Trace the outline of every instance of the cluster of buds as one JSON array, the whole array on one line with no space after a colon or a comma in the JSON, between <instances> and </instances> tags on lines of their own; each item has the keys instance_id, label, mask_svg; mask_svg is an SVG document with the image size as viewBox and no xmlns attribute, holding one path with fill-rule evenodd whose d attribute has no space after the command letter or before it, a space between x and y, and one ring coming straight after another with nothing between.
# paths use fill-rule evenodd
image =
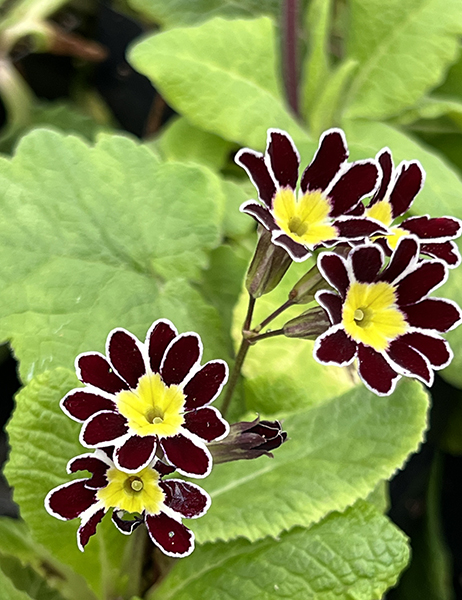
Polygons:
<instances>
[{"instance_id":1,"label":"cluster of buds","mask_svg":"<svg viewBox=\"0 0 462 600\"><path fill-rule=\"evenodd\" d=\"M260 238L245 284L253 300L277 287L292 261L303 262L315 253L317 262L290 291L287 302L262 323L267 324L291 305L317 303L278 330L261 335L262 325L243 333L251 343L276 335L314 340L314 358L322 364L345 366L356 360L359 375L367 387L378 395L391 394L401 376L414 377L429 386L433 383L434 371L447 366L453 357L449 344L441 335L461 323L461 310L453 301L427 296L446 281L449 269L459 266L461 259L454 240L462 233L461 221L452 217L404 217L425 182L425 172L418 161L404 161L394 168L391 152L386 147L373 159L348 163L348 149L343 131L335 128L324 133L315 156L299 178L300 157L292 139L285 131L269 129L266 152L262 154L249 149L241 149L236 156L236 162L246 170L257 190L259 201L249 200L239 209L257 220Z\"/></svg>"}]
</instances>

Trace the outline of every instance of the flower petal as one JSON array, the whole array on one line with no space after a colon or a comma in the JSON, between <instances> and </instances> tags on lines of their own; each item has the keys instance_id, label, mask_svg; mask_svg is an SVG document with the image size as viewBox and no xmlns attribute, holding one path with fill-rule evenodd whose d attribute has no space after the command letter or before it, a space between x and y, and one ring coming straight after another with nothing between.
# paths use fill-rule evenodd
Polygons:
<instances>
[{"instance_id":1,"label":"flower petal","mask_svg":"<svg viewBox=\"0 0 462 600\"><path fill-rule=\"evenodd\" d=\"M288 253L291 258L296 262L302 262L311 256L311 251L307 249L304 245L298 243L293 240L287 235L279 231L275 231L272 236L272 242L276 245L285 249Z\"/></svg>"},{"instance_id":2,"label":"flower petal","mask_svg":"<svg viewBox=\"0 0 462 600\"><path fill-rule=\"evenodd\" d=\"M458 219L451 217L443 217L431 218L427 215L411 217L402 222L400 227L414 234L419 238L423 240L441 241L445 241L456 238L460 235L462 227L462 222Z\"/></svg>"},{"instance_id":3,"label":"flower petal","mask_svg":"<svg viewBox=\"0 0 462 600\"><path fill-rule=\"evenodd\" d=\"M168 346L177 335L177 331L173 324L168 319L160 319L155 321L148 331L147 334L145 343L148 348L148 351L151 369L153 373L159 373L162 360Z\"/></svg>"},{"instance_id":4,"label":"flower petal","mask_svg":"<svg viewBox=\"0 0 462 600\"><path fill-rule=\"evenodd\" d=\"M200 361L202 354L202 345L200 337L195 333L184 333L177 337L168 347L161 364L160 372L163 380L166 385L178 384L182 383L193 367Z\"/></svg>"},{"instance_id":5,"label":"flower petal","mask_svg":"<svg viewBox=\"0 0 462 600\"><path fill-rule=\"evenodd\" d=\"M358 161L350 165L335 183L331 189L325 193L330 198L332 206L330 216L334 218L344 214L353 207L365 196L373 191L376 185L379 175L377 164L373 161Z\"/></svg>"},{"instance_id":6,"label":"flower petal","mask_svg":"<svg viewBox=\"0 0 462 600\"><path fill-rule=\"evenodd\" d=\"M341 322L342 314L342 301L338 294L334 292L326 291L320 291L316 293L315 298L316 300L327 312L333 326Z\"/></svg>"},{"instance_id":7,"label":"flower petal","mask_svg":"<svg viewBox=\"0 0 462 600\"><path fill-rule=\"evenodd\" d=\"M79 422L84 422L94 414L103 410L116 410L116 404L110 399L83 388L77 388L69 392L60 402L61 409L71 418Z\"/></svg>"},{"instance_id":8,"label":"flower petal","mask_svg":"<svg viewBox=\"0 0 462 600\"><path fill-rule=\"evenodd\" d=\"M185 518L197 518L206 513L211 504L211 498L202 488L195 484L176 479L171 479L160 482L160 486L164 492L166 497L164 502L169 508L178 513Z\"/></svg>"},{"instance_id":9,"label":"flower petal","mask_svg":"<svg viewBox=\"0 0 462 600\"><path fill-rule=\"evenodd\" d=\"M125 417L118 413L110 411L101 411L90 418L83 426L80 433L80 440L82 444L87 447L95 447L112 444L121 437L128 433L129 429Z\"/></svg>"},{"instance_id":10,"label":"flower petal","mask_svg":"<svg viewBox=\"0 0 462 600\"><path fill-rule=\"evenodd\" d=\"M114 462L117 468L128 473L132 473L140 470L148 465L154 458L157 446L157 436L144 436L132 435L119 446L114 449Z\"/></svg>"},{"instance_id":11,"label":"flower petal","mask_svg":"<svg viewBox=\"0 0 462 600\"><path fill-rule=\"evenodd\" d=\"M397 168L395 181L392 185L392 189L389 200L392 208L392 219L404 214L408 210L414 199L419 192L423 185L425 177L425 173L418 161L403 161Z\"/></svg>"},{"instance_id":12,"label":"flower petal","mask_svg":"<svg viewBox=\"0 0 462 600\"><path fill-rule=\"evenodd\" d=\"M341 238L352 239L367 238L375 234L381 233L385 234L386 230L381 223L371 218L361 217L350 216L346 217L341 217L335 220L333 223L338 232L338 237Z\"/></svg>"},{"instance_id":13,"label":"flower petal","mask_svg":"<svg viewBox=\"0 0 462 600\"><path fill-rule=\"evenodd\" d=\"M455 242L451 241L440 243L425 243L421 244L421 253L431 256L444 261L448 266L450 268L457 268L461 263L461 256Z\"/></svg>"},{"instance_id":14,"label":"flower petal","mask_svg":"<svg viewBox=\"0 0 462 600\"><path fill-rule=\"evenodd\" d=\"M136 517L132 519L126 520L119 515L124 513L118 509L114 509L111 517L114 524L119 531L125 535L129 535L139 526L143 523L143 519Z\"/></svg>"},{"instance_id":15,"label":"flower petal","mask_svg":"<svg viewBox=\"0 0 462 600\"><path fill-rule=\"evenodd\" d=\"M84 383L95 386L100 389L113 394L129 388L126 382L121 379L113 370L112 367L107 360L102 354L89 352L81 354L76 358L76 369L77 377Z\"/></svg>"},{"instance_id":16,"label":"flower petal","mask_svg":"<svg viewBox=\"0 0 462 600\"><path fill-rule=\"evenodd\" d=\"M73 519L79 516L91 506L97 502L96 491L86 487L87 479L75 480L61 485L55 488L48 493L45 499L45 507L48 513L57 518L63 520L68 520Z\"/></svg>"},{"instance_id":17,"label":"flower petal","mask_svg":"<svg viewBox=\"0 0 462 600\"><path fill-rule=\"evenodd\" d=\"M276 186L269 171L262 154L246 148L239 151L236 155L234 160L239 165L245 169L255 187L258 189L259 197L270 209L271 207L273 198L276 193Z\"/></svg>"},{"instance_id":18,"label":"flower petal","mask_svg":"<svg viewBox=\"0 0 462 600\"><path fill-rule=\"evenodd\" d=\"M427 358L433 368L439 369L443 368L449 364L453 358L453 354L446 340L436 335L432 335L415 331L404 334L400 339L404 342L417 350Z\"/></svg>"},{"instance_id":19,"label":"flower petal","mask_svg":"<svg viewBox=\"0 0 462 600\"><path fill-rule=\"evenodd\" d=\"M171 464L176 466L177 470L182 474L186 476L203 478L210 473L212 466L212 458L205 446L199 444L182 434L178 434L175 436L160 439L160 444L163 449L167 459Z\"/></svg>"},{"instance_id":20,"label":"flower petal","mask_svg":"<svg viewBox=\"0 0 462 600\"><path fill-rule=\"evenodd\" d=\"M376 157L376 159L380 165L382 174L381 182L379 187L372 200L367 207L369 207L378 202L384 198L390 182L393 169L393 162L391 152L389 148L386 147L380 151Z\"/></svg>"},{"instance_id":21,"label":"flower petal","mask_svg":"<svg viewBox=\"0 0 462 600\"><path fill-rule=\"evenodd\" d=\"M371 283L375 281L383 263L384 259L380 247L373 245L368 246L362 246L352 250L350 253L349 257L351 261L353 272L356 280L363 283Z\"/></svg>"},{"instance_id":22,"label":"flower petal","mask_svg":"<svg viewBox=\"0 0 462 600\"><path fill-rule=\"evenodd\" d=\"M388 265L383 271L379 277L378 280L391 283L395 281L407 270L408 270L416 264L419 253L419 245L417 241L414 237L404 237L400 239Z\"/></svg>"},{"instance_id":23,"label":"flower petal","mask_svg":"<svg viewBox=\"0 0 462 600\"><path fill-rule=\"evenodd\" d=\"M416 350L405 343L401 337L392 341L387 350L387 354L398 372L403 375L417 378L427 385L432 386L434 375L426 358Z\"/></svg>"},{"instance_id":24,"label":"flower petal","mask_svg":"<svg viewBox=\"0 0 462 600\"><path fill-rule=\"evenodd\" d=\"M318 257L318 267L324 277L328 282L331 285L336 289L343 298L345 298L350 283L348 273L343 259L338 255L333 253L325 252Z\"/></svg>"},{"instance_id":25,"label":"flower petal","mask_svg":"<svg viewBox=\"0 0 462 600\"><path fill-rule=\"evenodd\" d=\"M91 478L86 480L86 488L99 489L105 487L108 482L106 476L106 472L111 465L97 457L95 453L90 454L86 454L75 457L68 462L67 469L67 473L73 473L84 470L88 471L92 474Z\"/></svg>"},{"instance_id":26,"label":"flower petal","mask_svg":"<svg viewBox=\"0 0 462 600\"><path fill-rule=\"evenodd\" d=\"M157 515L147 515L145 521L149 535L154 544L158 546L164 553L170 556L178 558L188 556L194 549L194 534L180 522L177 521L164 513Z\"/></svg>"},{"instance_id":27,"label":"flower petal","mask_svg":"<svg viewBox=\"0 0 462 600\"><path fill-rule=\"evenodd\" d=\"M367 387L372 391L378 395L383 396L391 394L394 390L399 379L400 375L393 370L383 356L370 347L362 344L358 344L358 371L360 376Z\"/></svg>"},{"instance_id":28,"label":"flower petal","mask_svg":"<svg viewBox=\"0 0 462 600\"><path fill-rule=\"evenodd\" d=\"M259 223L265 227L268 231L279 230L279 228L276 224L273 216L267 207L257 203L252 200L250 200L243 203L240 207L239 211L251 216Z\"/></svg>"},{"instance_id":29,"label":"flower petal","mask_svg":"<svg viewBox=\"0 0 462 600\"><path fill-rule=\"evenodd\" d=\"M212 402L220 393L228 378L228 366L223 360L215 360L207 363L191 378L184 388L183 392L186 396L184 410L187 411L204 406Z\"/></svg>"},{"instance_id":30,"label":"flower petal","mask_svg":"<svg viewBox=\"0 0 462 600\"><path fill-rule=\"evenodd\" d=\"M146 366L142 354L139 340L129 332L124 329L119 328L114 330L109 334L107 342L107 354L113 366L120 376L128 383L131 388L136 389L139 380L146 372Z\"/></svg>"},{"instance_id":31,"label":"flower petal","mask_svg":"<svg viewBox=\"0 0 462 600\"><path fill-rule=\"evenodd\" d=\"M427 298L416 304L401 307L401 311L405 314L408 322L412 326L424 329L433 329L440 332L445 332L451 330L461 322L461 315L459 307L454 303L448 300L436 298Z\"/></svg>"},{"instance_id":32,"label":"flower petal","mask_svg":"<svg viewBox=\"0 0 462 600\"><path fill-rule=\"evenodd\" d=\"M317 151L311 163L305 170L301 179L301 190L304 194L307 190L319 190L324 191L329 185L348 157L348 151L345 136L343 131L339 129L330 129L322 135Z\"/></svg>"},{"instance_id":33,"label":"flower petal","mask_svg":"<svg viewBox=\"0 0 462 600\"><path fill-rule=\"evenodd\" d=\"M222 418L220 413L215 407L208 407L204 408L200 408L187 413L184 416L185 422L183 426L191 432L207 442L209 442L223 438L229 433L229 426L227 421Z\"/></svg>"},{"instance_id":34,"label":"flower petal","mask_svg":"<svg viewBox=\"0 0 462 600\"><path fill-rule=\"evenodd\" d=\"M90 537L96 533L96 529L98 524L100 523L106 512L104 508L102 508L91 514L84 520L83 520L77 532L77 542L79 549L83 552L85 547L88 542Z\"/></svg>"},{"instance_id":35,"label":"flower petal","mask_svg":"<svg viewBox=\"0 0 462 600\"><path fill-rule=\"evenodd\" d=\"M345 366L351 363L355 357L357 348L357 344L346 334L341 325L336 325L317 338L313 351L314 358L324 364L334 364L340 366Z\"/></svg>"},{"instance_id":36,"label":"flower petal","mask_svg":"<svg viewBox=\"0 0 462 600\"><path fill-rule=\"evenodd\" d=\"M397 287L397 302L399 306L413 304L419 301L433 290L441 285L447 279L447 269L443 263L434 261L426 261L417 266L417 268L403 278L399 283Z\"/></svg>"},{"instance_id":37,"label":"flower petal","mask_svg":"<svg viewBox=\"0 0 462 600\"><path fill-rule=\"evenodd\" d=\"M300 159L298 152L291 138L286 132L276 129L270 129L268 132L268 138L267 151L274 176L281 187L289 187L294 190L296 189Z\"/></svg>"}]
</instances>

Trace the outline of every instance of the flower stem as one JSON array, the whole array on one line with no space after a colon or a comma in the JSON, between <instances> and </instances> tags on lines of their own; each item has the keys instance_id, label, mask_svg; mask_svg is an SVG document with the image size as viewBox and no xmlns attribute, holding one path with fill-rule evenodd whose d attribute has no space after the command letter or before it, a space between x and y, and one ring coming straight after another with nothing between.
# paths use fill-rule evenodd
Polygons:
<instances>
[{"instance_id":1,"label":"flower stem","mask_svg":"<svg viewBox=\"0 0 462 600\"><path fill-rule=\"evenodd\" d=\"M251 337L250 337L248 341L252 345L256 343L261 340L282 335L284 335L284 331L281 327L281 329L269 331L262 334Z\"/></svg>"},{"instance_id":2,"label":"flower stem","mask_svg":"<svg viewBox=\"0 0 462 600\"><path fill-rule=\"evenodd\" d=\"M277 309L261 322L258 326L253 329L254 332L258 333L272 321L277 317L283 312L294 304L293 300L289 298L286 302ZM256 338L251 338L254 339Z\"/></svg>"},{"instance_id":3,"label":"flower stem","mask_svg":"<svg viewBox=\"0 0 462 600\"><path fill-rule=\"evenodd\" d=\"M284 0L282 20L283 20L283 61L284 79L288 103L295 115L299 116L298 95L298 39L297 30L299 6L299 0Z\"/></svg>"}]
</instances>

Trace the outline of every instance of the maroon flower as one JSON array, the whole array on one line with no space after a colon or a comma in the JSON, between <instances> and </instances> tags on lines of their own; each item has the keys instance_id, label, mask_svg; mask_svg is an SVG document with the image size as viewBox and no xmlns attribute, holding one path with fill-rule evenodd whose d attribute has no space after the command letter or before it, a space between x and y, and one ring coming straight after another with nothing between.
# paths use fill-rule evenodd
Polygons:
<instances>
[{"instance_id":1,"label":"maroon flower","mask_svg":"<svg viewBox=\"0 0 462 600\"><path fill-rule=\"evenodd\" d=\"M384 237L380 237L379 241L389 256L396 246L399 239L403 236L412 234L420 240L420 253L445 261L450 268L456 267L462 262L457 246L453 240L461 235L462 227L461 221L453 217L443 217L431 218L427 215L410 217L392 227L394 221L406 213L417 195L423 186L425 179L425 172L418 161L403 161L394 170L391 152L388 148L383 148L376 157L380 165L383 174L380 186L367 207L359 204L354 213L358 214L364 214L383 223L391 232Z\"/></svg>"},{"instance_id":2,"label":"maroon flower","mask_svg":"<svg viewBox=\"0 0 462 600\"><path fill-rule=\"evenodd\" d=\"M194 550L194 534L182 524L182 518L197 518L206 513L211 503L209 495L197 485L177 479L161 480L162 475L172 472L172 468L158 461L149 465L137 473L132 475L118 469L103 450L97 450L92 454L84 454L71 459L67 466L68 474L83 470L91 472L92 477L75 480L57 487L50 491L45 499L45 507L49 514L64 521L80 517L81 524L77 532L77 541L79 549L83 551L91 536L95 534L97 526L107 512L113 508L112 520L121 533L128 535L144 522L151 539L165 554L175 557L183 557L188 555Z\"/></svg>"},{"instance_id":3,"label":"maroon flower","mask_svg":"<svg viewBox=\"0 0 462 600\"><path fill-rule=\"evenodd\" d=\"M208 406L219 394L227 379L229 369L223 360L213 360L201 366L202 346L199 335L190 332L179 335L170 321L161 318L152 325L143 344L128 331L119 328L110 332L106 346L107 358L99 353L83 353L76 358L77 377L87 386L72 390L61 401L62 410L76 421L83 422L80 438L82 445L91 448L114 446L114 462L117 468L128 473L134 473L151 463L156 453L163 452L164 458L182 474L193 477L204 477L210 472L213 462L205 443L225 438L230 428L216 408Z\"/></svg>"},{"instance_id":4,"label":"maroon flower","mask_svg":"<svg viewBox=\"0 0 462 600\"><path fill-rule=\"evenodd\" d=\"M291 138L286 132L276 129L269 129L265 155L246 148L237 153L235 161L246 170L257 189L261 203L251 200L244 203L239 210L250 215L271 232L273 243L285 249L293 260L300 262L308 258L316 247L341 241L364 238L379 232L386 233L386 228L373 219L345 214L355 208L363 197L372 193L378 181L379 169L375 161L369 160L347 163L348 151L344 134L340 129L330 129L323 134L314 159L302 174L298 199L296 193L299 176L299 154Z\"/></svg>"},{"instance_id":5,"label":"maroon flower","mask_svg":"<svg viewBox=\"0 0 462 600\"><path fill-rule=\"evenodd\" d=\"M433 383L433 369L440 369L449 364L453 355L447 342L438 334L454 328L461 322L461 313L459 307L449 300L426 297L431 292L447 280L447 268L444 263L436 260L419 261L419 242L414 236L407 236L400 239L387 265L384 269L384 253L378 244L359 245L351 251L346 259L334 253L326 252L318 258L318 266L327 281L338 292L318 291L315 297L328 313L332 326L316 340L313 356L321 363L343 366L350 364L357 358L359 374L368 388L379 395L389 395L394 389L397 381L402 375L417 378L429 386Z\"/></svg>"}]
</instances>

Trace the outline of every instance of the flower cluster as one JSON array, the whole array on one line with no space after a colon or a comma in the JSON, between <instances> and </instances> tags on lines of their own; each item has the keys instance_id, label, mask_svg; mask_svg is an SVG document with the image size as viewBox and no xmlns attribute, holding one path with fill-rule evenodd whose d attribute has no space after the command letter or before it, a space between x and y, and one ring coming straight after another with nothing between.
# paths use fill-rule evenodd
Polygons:
<instances>
[{"instance_id":1,"label":"flower cluster","mask_svg":"<svg viewBox=\"0 0 462 600\"><path fill-rule=\"evenodd\" d=\"M453 217L404 217L423 185L426 174L418 161L402 161L395 170L390 150L384 147L374 159L347 163L348 153L344 133L337 128L324 132L314 159L304 171L298 184L299 155L289 134L272 128L269 132L265 154L243 148L236 156L236 162L246 170L257 189L260 202L249 200L239 210L252 216L267 233L274 245L285 250L292 261L303 262L317 249L317 266L306 274L291 291L288 302L273 314L277 315L290 305L316 300L318 305L287 323L281 330L260 335L261 326L246 333L252 343L277 334L315 340L314 357L319 363L346 366L357 360L359 375L367 387L378 395L391 394L401 376L414 377L429 386L433 383L434 371L447 366L452 358L452 352L446 340L439 335L456 327L462 320L460 308L453 301L427 296L446 281L449 269L458 266L461 259L454 239L461 235L462 223ZM253 296L252 282L247 281L247 288ZM260 286L260 294L271 290ZM266 278L259 272L260 281ZM270 267L276 272L277 265Z\"/></svg>"}]
</instances>

